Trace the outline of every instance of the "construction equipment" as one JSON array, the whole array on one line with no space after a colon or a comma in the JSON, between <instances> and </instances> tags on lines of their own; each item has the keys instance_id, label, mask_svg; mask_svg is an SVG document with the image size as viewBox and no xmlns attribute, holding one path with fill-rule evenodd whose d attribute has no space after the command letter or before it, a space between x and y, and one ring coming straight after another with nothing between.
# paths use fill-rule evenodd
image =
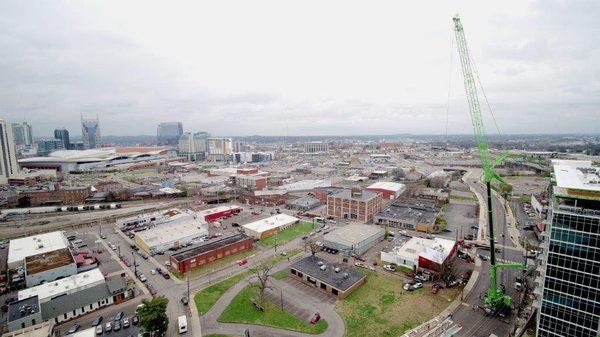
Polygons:
<instances>
[{"instance_id":1,"label":"construction equipment","mask_svg":"<svg viewBox=\"0 0 600 337\"><path fill-rule=\"evenodd\" d=\"M489 233L490 253L490 287L486 293L485 298L485 307L486 313L493 315L499 314L506 308L510 308L511 298L497 285L497 271L499 268L510 269L522 269L526 267L518 263L497 263L496 258L493 218L492 198L491 189L491 183L494 179L504 186L511 186L493 169L508 155L504 152L494 160L491 160L489 150L484 123L479 102L476 82L472 67L472 63L462 23L458 15L453 18L456 41L464 79L464 83L469 109L470 116L474 130L474 134L483 170L483 181L485 182L487 191L487 209Z\"/></svg>"}]
</instances>

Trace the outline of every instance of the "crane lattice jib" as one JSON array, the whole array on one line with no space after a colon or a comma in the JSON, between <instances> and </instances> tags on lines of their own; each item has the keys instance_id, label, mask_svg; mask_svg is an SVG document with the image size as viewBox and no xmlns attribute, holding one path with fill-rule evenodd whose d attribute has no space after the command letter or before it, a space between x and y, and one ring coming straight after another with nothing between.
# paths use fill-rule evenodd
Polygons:
<instances>
[{"instance_id":1,"label":"crane lattice jib","mask_svg":"<svg viewBox=\"0 0 600 337\"><path fill-rule=\"evenodd\" d=\"M480 158L484 172L484 181L491 181L495 176L491 174L492 170L489 158L489 151L486 137L486 133L484 125L478 98L477 87L471 65L467 43L462 24L459 17L454 17L456 41L461 63L465 89L469 107L469 111Z\"/></svg>"}]
</instances>

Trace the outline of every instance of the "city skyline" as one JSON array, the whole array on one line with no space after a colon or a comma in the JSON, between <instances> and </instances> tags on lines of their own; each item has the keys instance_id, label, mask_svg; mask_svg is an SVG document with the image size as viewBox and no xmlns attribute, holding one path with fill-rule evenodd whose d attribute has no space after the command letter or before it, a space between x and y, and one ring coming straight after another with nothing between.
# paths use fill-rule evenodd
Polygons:
<instances>
[{"instance_id":1,"label":"city skyline","mask_svg":"<svg viewBox=\"0 0 600 337\"><path fill-rule=\"evenodd\" d=\"M172 13L166 13L161 6L148 5L144 15L131 16L139 6L119 3L119 11L114 11L114 3L91 3L62 6L47 3L31 8L17 2L3 2L0 20L8 39L1 41L0 57L4 60L0 113L7 121L31 120L37 135L50 135L57 125L76 131L79 114L99 115L104 122L103 135L153 134L158 122L180 119L188 131L207 130L216 135L280 135L445 134L450 68L455 74L451 76L448 133L469 133L470 124L455 55L452 68L451 17L458 12L462 15L484 86L502 133L589 133L598 132L598 67L597 48L599 26L594 19L597 3L513 2L489 5L466 1L455 4L424 4L405 6L388 1L377 7L365 7L355 3L285 5L266 2L239 5L241 11L252 15L239 17L226 6L187 3L172 7ZM239 25L228 25L230 19L239 21ZM156 27L156 21L167 23Z\"/></svg>"}]
</instances>

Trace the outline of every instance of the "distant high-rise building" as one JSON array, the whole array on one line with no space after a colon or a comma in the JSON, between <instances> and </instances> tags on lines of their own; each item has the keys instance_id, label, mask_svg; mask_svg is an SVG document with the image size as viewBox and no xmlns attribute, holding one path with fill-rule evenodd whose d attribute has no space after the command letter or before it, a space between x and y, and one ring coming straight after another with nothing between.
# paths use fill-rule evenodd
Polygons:
<instances>
[{"instance_id":1,"label":"distant high-rise building","mask_svg":"<svg viewBox=\"0 0 600 337\"><path fill-rule=\"evenodd\" d=\"M17 173L18 173L18 164L16 156L15 142L12 130L12 125L1 119L0 120L0 176L7 178Z\"/></svg>"},{"instance_id":2,"label":"distant high-rise building","mask_svg":"<svg viewBox=\"0 0 600 337\"><path fill-rule=\"evenodd\" d=\"M538 295L533 305L538 308L537 337L598 337L600 332L600 168L592 165L591 161L554 160L553 164L555 183L549 190L549 206L548 215L549 221L542 236L543 241L540 247L543 251L538 269L542 273L536 282L539 286L533 293Z\"/></svg>"},{"instance_id":3,"label":"distant high-rise building","mask_svg":"<svg viewBox=\"0 0 600 337\"><path fill-rule=\"evenodd\" d=\"M315 141L311 142L308 142L304 144L304 152L309 153L323 153L328 151L329 149L328 143L319 141Z\"/></svg>"},{"instance_id":4,"label":"distant high-rise building","mask_svg":"<svg viewBox=\"0 0 600 337\"><path fill-rule=\"evenodd\" d=\"M197 161L205 159L208 146L207 141L210 136L211 135L205 132L200 132L192 134L186 131L181 137L178 144L179 154L181 156L185 156L188 160L193 161Z\"/></svg>"},{"instance_id":5,"label":"distant high-rise building","mask_svg":"<svg viewBox=\"0 0 600 337\"><path fill-rule=\"evenodd\" d=\"M62 140L58 139L46 139L44 140L39 140L35 143L37 143L37 152L38 156L45 156L54 151L60 150L64 149L64 144Z\"/></svg>"},{"instance_id":6,"label":"distant high-rise building","mask_svg":"<svg viewBox=\"0 0 600 337\"><path fill-rule=\"evenodd\" d=\"M20 123L12 123L12 127L15 144L19 147L31 147L33 144L32 128L30 124L26 122Z\"/></svg>"},{"instance_id":7,"label":"distant high-rise building","mask_svg":"<svg viewBox=\"0 0 600 337\"><path fill-rule=\"evenodd\" d=\"M98 118L83 118L83 115L81 119L82 125L82 137L85 150L86 149L98 148L101 147L100 131Z\"/></svg>"},{"instance_id":8,"label":"distant high-rise building","mask_svg":"<svg viewBox=\"0 0 600 337\"><path fill-rule=\"evenodd\" d=\"M169 145L173 146L178 144L178 142L181 137L183 133L183 127L181 122L165 122L159 124L157 128L157 145Z\"/></svg>"},{"instance_id":9,"label":"distant high-rise building","mask_svg":"<svg viewBox=\"0 0 600 337\"><path fill-rule=\"evenodd\" d=\"M233 159L232 156L233 152L232 145L232 138L208 138L208 144L209 160L216 161L228 161Z\"/></svg>"},{"instance_id":10,"label":"distant high-rise building","mask_svg":"<svg viewBox=\"0 0 600 337\"><path fill-rule=\"evenodd\" d=\"M58 128L54 130L54 138L62 141L64 150L65 149L69 149L71 148L69 134L68 130L65 128Z\"/></svg>"}]
</instances>

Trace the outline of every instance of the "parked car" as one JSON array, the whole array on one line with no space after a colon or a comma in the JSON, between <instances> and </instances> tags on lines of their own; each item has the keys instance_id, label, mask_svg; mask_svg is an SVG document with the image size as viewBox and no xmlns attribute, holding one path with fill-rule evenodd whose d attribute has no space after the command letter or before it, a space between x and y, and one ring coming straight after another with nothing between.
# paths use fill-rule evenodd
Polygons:
<instances>
[{"instance_id":1,"label":"parked car","mask_svg":"<svg viewBox=\"0 0 600 337\"><path fill-rule=\"evenodd\" d=\"M96 335L100 335L104 332L103 331L102 325L99 325L97 326L95 331Z\"/></svg>"},{"instance_id":2,"label":"parked car","mask_svg":"<svg viewBox=\"0 0 600 337\"><path fill-rule=\"evenodd\" d=\"M101 321L102 323L103 317L101 316L97 316L92 322L92 326L94 327L100 325Z\"/></svg>"},{"instance_id":3,"label":"parked car","mask_svg":"<svg viewBox=\"0 0 600 337\"><path fill-rule=\"evenodd\" d=\"M319 313L318 312L311 318L310 323L311 324L315 324L319 321L321 317Z\"/></svg>"},{"instance_id":4,"label":"parked car","mask_svg":"<svg viewBox=\"0 0 600 337\"><path fill-rule=\"evenodd\" d=\"M115 315L115 317L114 321L120 321L123 317L123 313L124 312L120 311Z\"/></svg>"},{"instance_id":5,"label":"parked car","mask_svg":"<svg viewBox=\"0 0 600 337\"><path fill-rule=\"evenodd\" d=\"M130 322L128 318L124 318L126 319L123 319L123 328L128 328L130 326Z\"/></svg>"},{"instance_id":6,"label":"parked car","mask_svg":"<svg viewBox=\"0 0 600 337\"><path fill-rule=\"evenodd\" d=\"M156 270L155 269L151 269L151 271L150 269L151 275L156 275Z\"/></svg>"},{"instance_id":7,"label":"parked car","mask_svg":"<svg viewBox=\"0 0 600 337\"><path fill-rule=\"evenodd\" d=\"M189 301L187 297L188 296L183 296L181 299L182 304L184 305L188 305Z\"/></svg>"},{"instance_id":8,"label":"parked car","mask_svg":"<svg viewBox=\"0 0 600 337\"><path fill-rule=\"evenodd\" d=\"M391 272L395 272L396 271L396 267L394 265L388 264L383 266L384 269Z\"/></svg>"},{"instance_id":9,"label":"parked car","mask_svg":"<svg viewBox=\"0 0 600 337\"><path fill-rule=\"evenodd\" d=\"M138 277L141 282L146 282L147 280L148 279L144 276L146 275L140 274L139 277Z\"/></svg>"},{"instance_id":10,"label":"parked car","mask_svg":"<svg viewBox=\"0 0 600 337\"><path fill-rule=\"evenodd\" d=\"M110 332L112 330L112 326L111 322L107 322L105 325L105 330L106 332Z\"/></svg>"},{"instance_id":11,"label":"parked car","mask_svg":"<svg viewBox=\"0 0 600 337\"><path fill-rule=\"evenodd\" d=\"M439 284L436 283L432 285L432 294L437 294L439 292L440 288L441 288Z\"/></svg>"},{"instance_id":12,"label":"parked car","mask_svg":"<svg viewBox=\"0 0 600 337\"><path fill-rule=\"evenodd\" d=\"M147 284L147 287L151 295L153 296L157 294L157 290L155 289L153 285L149 284Z\"/></svg>"},{"instance_id":13,"label":"parked car","mask_svg":"<svg viewBox=\"0 0 600 337\"><path fill-rule=\"evenodd\" d=\"M119 331L121 329L121 325L120 321L115 321L115 323L113 329L115 331Z\"/></svg>"},{"instance_id":14,"label":"parked car","mask_svg":"<svg viewBox=\"0 0 600 337\"><path fill-rule=\"evenodd\" d=\"M67 332L67 334L74 334L80 327L80 325L78 324L73 324Z\"/></svg>"},{"instance_id":15,"label":"parked car","mask_svg":"<svg viewBox=\"0 0 600 337\"><path fill-rule=\"evenodd\" d=\"M242 259L238 261L237 262L239 266L241 266L247 264L248 260L247 262L247 259L243 258L245 259Z\"/></svg>"},{"instance_id":16,"label":"parked car","mask_svg":"<svg viewBox=\"0 0 600 337\"><path fill-rule=\"evenodd\" d=\"M134 315L131 319L131 321L133 325L137 325L139 321L139 319L137 315Z\"/></svg>"}]
</instances>

